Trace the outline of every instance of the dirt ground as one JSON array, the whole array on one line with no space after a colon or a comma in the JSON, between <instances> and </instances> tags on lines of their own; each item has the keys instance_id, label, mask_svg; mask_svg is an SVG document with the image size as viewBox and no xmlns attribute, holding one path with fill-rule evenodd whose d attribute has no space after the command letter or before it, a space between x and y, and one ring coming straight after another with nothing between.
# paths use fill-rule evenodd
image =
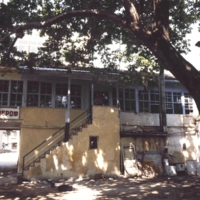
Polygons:
<instances>
[{"instance_id":1,"label":"dirt ground","mask_svg":"<svg viewBox=\"0 0 200 200\"><path fill-rule=\"evenodd\" d=\"M0 199L13 200L47 200L45 199L54 200L54 199L61 200L103 200L105 199L122 200L126 199L159 200L163 199L168 200L200 200L200 177L196 176L186 176L188 175L168 177L167 176L152 178L154 179L138 178L125 178L125 177L97 179L69 180L57 180L52 183L52 180L38 180L34 179L31 181L17 180L17 174L6 174L1 173L0 180ZM3 181L8 180L9 178L10 182ZM66 189L70 191L62 191Z\"/></svg>"}]
</instances>

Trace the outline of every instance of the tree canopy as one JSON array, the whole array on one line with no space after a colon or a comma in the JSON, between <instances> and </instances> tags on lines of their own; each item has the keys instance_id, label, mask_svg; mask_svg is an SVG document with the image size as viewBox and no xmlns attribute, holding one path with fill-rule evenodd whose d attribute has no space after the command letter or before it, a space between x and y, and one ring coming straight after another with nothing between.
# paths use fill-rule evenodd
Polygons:
<instances>
[{"instance_id":1,"label":"tree canopy","mask_svg":"<svg viewBox=\"0 0 200 200\"><path fill-rule=\"evenodd\" d=\"M103 0L56 0L52 1L46 0L40 0L36 1L30 0L9 0L7 4L1 3L0 11L0 48L1 64L9 67L25 65L29 67L35 66L46 67L66 67L66 63L68 63L67 67L73 68L82 66L86 67L90 66L96 55L100 55L102 62L107 69L114 70L119 66L116 64L122 61L129 63L129 71L134 71L139 65L148 66L150 65L145 63L147 58L150 62L151 67L161 67L170 71L186 88L195 100L198 108L200 111L200 73L187 61L180 55L189 51L189 44L185 37L191 30L193 24L198 22L200 11L200 0L111 0L107 1ZM30 34L35 29L40 30L40 36L48 36L43 46L37 54L32 53L18 52L14 45L19 38L23 38L25 34ZM113 52L108 46L113 43L120 43L126 45L123 51L114 50ZM134 58L135 53L140 57ZM74 40L74 35L79 36ZM143 69L147 71L148 71L145 67Z\"/></svg>"}]
</instances>

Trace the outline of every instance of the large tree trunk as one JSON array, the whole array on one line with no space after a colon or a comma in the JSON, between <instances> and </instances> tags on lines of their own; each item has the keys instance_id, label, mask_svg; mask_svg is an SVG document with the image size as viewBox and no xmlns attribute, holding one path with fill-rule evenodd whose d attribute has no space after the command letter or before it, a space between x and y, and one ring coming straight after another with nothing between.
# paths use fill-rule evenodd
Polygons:
<instances>
[{"instance_id":1,"label":"large tree trunk","mask_svg":"<svg viewBox=\"0 0 200 200\"><path fill-rule=\"evenodd\" d=\"M200 74L198 70L182 57L167 40L162 38L157 41L158 45L156 51L153 47L152 51L153 51L155 56L163 63L166 69L170 71L183 86L187 89L194 99L196 103L198 109L200 112Z\"/></svg>"}]
</instances>

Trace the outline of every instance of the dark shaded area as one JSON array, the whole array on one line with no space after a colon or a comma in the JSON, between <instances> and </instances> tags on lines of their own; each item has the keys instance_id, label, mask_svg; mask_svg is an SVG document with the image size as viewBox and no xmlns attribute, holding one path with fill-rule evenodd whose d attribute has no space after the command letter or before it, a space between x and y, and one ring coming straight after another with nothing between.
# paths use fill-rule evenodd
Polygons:
<instances>
[{"instance_id":1,"label":"dark shaded area","mask_svg":"<svg viewBox=\"0 0 200 200\"><path fill-rule=\"evenodd\" d=\"M200 41L198 41L195 45L195 46L200 47Z\"/></svg>"}]
</instances>

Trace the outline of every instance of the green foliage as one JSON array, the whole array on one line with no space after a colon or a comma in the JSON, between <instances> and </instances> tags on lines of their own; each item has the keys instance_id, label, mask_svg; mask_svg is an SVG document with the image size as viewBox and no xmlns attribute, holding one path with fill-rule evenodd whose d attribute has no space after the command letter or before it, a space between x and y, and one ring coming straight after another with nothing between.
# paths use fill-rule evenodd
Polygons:
<instances>
[{"instance_id":1,"label":"green foliage","mask_svg":"<svg viewBox=\"0 0 200 200\"><path fill-rule=\"evenodd\" d=\"M145 86L150 78L144 78L158 70L158 61L149 49L147 44L139 40L129 29L124 26L120 26L105 17L98 17L90 16L84 17L80 14L75 17L60 20L50 26L40 29L40 36L49 36L45 42L43 47L39 49L38 54L30 54L28 55L24 52L17 52L15 48L12 48L8 58L6 53L9 51L9 47L17 34L31 34L32 30L31 28L17 30L15 26L20 26L24 24L43 22L48 21L67 12L82 10L86 10L97 9L106 13L112 14L117 17L125 21L129 25L131 19L123 5L120 1L114 0L56 0L52 1L46 0L11 0L6 4L1 3L0 10L0 38L7 36L0 44L0 48L1 64L8 66L26 65L30 67L36 66L37 67L91 67L91 61L95 60L95 55L99 56L105 68L109 71L117 71L121 62L127 63L129 73L140 71L143 77L141 81ZM170 41L179 53L181 53L189 51L188 41L185 38L186 34L190 33L192 24L198 20L200 13L200 5L199 1L185 0L171 0L169 7L169 31ZM135 7L140 18L140 25L145 32L153 32L155 28L155 15L154 11L153 0L131 0ZM122 50L120 48L113 50L109 44L124 44L126 48ZM72 38L75 32L78 36L75 42ZM126 77L127 81L130 78Z\"/></svg>"}]
</instances>

